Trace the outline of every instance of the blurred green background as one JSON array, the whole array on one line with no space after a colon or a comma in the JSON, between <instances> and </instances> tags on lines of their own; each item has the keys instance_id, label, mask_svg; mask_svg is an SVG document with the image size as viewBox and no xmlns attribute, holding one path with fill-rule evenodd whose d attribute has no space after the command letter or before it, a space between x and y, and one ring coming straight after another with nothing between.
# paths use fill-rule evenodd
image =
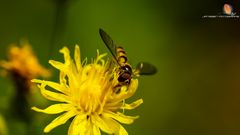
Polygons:
<instances>
[{"instance_id":1,"label":"blurred green background","mask_svg":"<svg viewBox=\"0 0 240 135\"><path fill-rule=\"evenodd\" d=\"M179 1L173 0L169 1L165 0L124 0L120 1L102 0L83 1L77 0L0 0L0 59L6 59L6 51L10 43L17 43L20 39L25 38L32 44L33 49L43 65L53 71L53 77L50 79L56 81L58 76L58 71L54 69L48 64L48 60L51 59L62 61L64 57L57 51L64 46L68 46L72 52L75 44L80 44L82 57L94 57L98 48L102 52L109 52L101 40L97 29L102 28L110 34L114 41L125 48L131 64L135 65L140 61L146 61L152 63L157 67L158 71L157 75L140 77L140 81L139 88L135 96L128 101L133 101L134 99L143 98L144 102L141 106L134 110L126 113L133 115L140 115L140 118L136 120L134 124L125 126L130 135L240 135L240 45L239 41L240 37L240 19L217 18L213 19L202 18L203 15L216 15L222 12L222 7L225 1L214 0L210 1L195 1L185 0ZM43 128L57 115L50 115L33 112L30 108L36 118L33 125L29 127L19 120L11 119L7 118L6 121L10 135L17 135L31 134L25 129L34 130L34 134L42 134ZM13 83L9 77L0 77L0 108L1 114L6 114L9 107L11 98L14 94L14 90ZM70 121L66 124L58 127L49 133L49 135L66 134ZM37 106L45 107L51 104L38 96L36 100L41 99L41 103L35 101Z\"/></svg>"}]
</instances>

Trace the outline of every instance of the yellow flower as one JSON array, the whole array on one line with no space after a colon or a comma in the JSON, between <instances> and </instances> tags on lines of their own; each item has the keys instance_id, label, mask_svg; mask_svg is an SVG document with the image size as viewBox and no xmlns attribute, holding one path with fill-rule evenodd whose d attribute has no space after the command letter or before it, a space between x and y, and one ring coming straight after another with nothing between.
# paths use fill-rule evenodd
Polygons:
<instances>
[{"instance_id":1,"label":"yellow flower","mask_svg":"<svg viewBox=\"0 0 240 135\"><path fill-rule=\"evenodd\" d=\"M15 44L10 47L8 53L8 61L1 61L0 65L8 71L12 73L13 73L17 74L25 79L30 80L39 76L48 77L50 74L51 73L40 65L37 58L34 54L28 42L23 42L21 47L19 47L16 45Z\"/></svg>"},{"instance_id":2,"label":"yellow flower","mask_svg":"<svg viewBox=\"0 0 240 135\"><path fill-rule=\"evenodd\" d=\"M141 104L144 100L140 99L130 104L125 103L124 101L135 93L138 85L138 79L132 79L130 85L121 87L120 93L113 89L118 83L117 78L117 74L113 68L109 69L109 61L105 61L103 58L107 54L100 54L97 50L97 57L89 64L85 61L81 63L80 50L76 44L75 49L74 60L72 60L68 48L65 47L59 51L64 54L64 63L52 60L48 61L51 65L60 70L59 83L55 82L34 79L33 82L38 83L42 95L46 98L52 101L56 101L61 102L50 106L45 109L41 109L34 107L32 109L39 112L50 114L54 114L63 113L55 119L48 125L45 127L44 132L49 132L54 128L65 123L69 119L74 116L74 118L68 130L68 135L101 135L101 131L111 134L123 135L127 135L128 133L120 123L131 124L139 116L127 116L120 111L128 109L130 110L135 108Z\"/></svg>"}]
</instances>

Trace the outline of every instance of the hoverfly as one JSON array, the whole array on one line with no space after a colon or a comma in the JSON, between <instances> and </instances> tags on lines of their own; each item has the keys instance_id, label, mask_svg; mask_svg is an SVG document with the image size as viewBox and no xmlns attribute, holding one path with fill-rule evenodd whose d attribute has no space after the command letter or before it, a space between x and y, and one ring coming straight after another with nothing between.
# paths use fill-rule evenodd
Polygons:
<instances>
[{"instance_id":1,"label":"hoverfly","mask_svg":"<svg viewBox=\"0 0 240 135\"><path fill-rule=\"evenodd\" d=\"M132 67L128 62L128 61L125 50L124 51L123 47L118 46L114 43L112 39L104 30L100 29L99 30L100 36L115 60L118 67L117 71L119 76L118 75L118 80L119 84L115 87L120 87L125 85L128 86L131 82L132 77L134 77L140 75L151 75L156 73L157 71L157 69L153 65L146 62L139 62L137 65L135 70L133 72Z\"/></svg>"}]
</instances>

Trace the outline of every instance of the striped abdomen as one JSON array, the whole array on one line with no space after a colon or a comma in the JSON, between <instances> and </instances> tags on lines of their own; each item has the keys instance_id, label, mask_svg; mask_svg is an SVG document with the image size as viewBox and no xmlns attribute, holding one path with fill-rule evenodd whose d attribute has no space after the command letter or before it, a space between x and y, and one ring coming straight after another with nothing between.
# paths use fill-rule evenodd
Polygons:
<instances>
[{"instance_id":1,"label":"striped abdomen","mask_svg":"<svg viewBox=\"0 0 240 135\"><path fill-rule=\"evenodd\" d=\"M117 59L118 63L122 66L126 64L124 63L127 63L127 58L125 50L121 47L117 47L116 52L117 50Z\"/></svg>"}]
</instances>

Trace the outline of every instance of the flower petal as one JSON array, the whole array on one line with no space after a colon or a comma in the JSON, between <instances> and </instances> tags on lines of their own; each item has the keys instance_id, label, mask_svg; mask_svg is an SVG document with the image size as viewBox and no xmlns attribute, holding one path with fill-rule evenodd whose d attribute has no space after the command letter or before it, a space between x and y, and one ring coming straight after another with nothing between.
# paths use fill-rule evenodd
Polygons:
<instances>
[{"instance_id":1,"label":"flower petal","mask_svg":"<svg viewBox=\"0 0 240 135\"><path fill-rule=\"evenodd\" d=\"M101 117L97 115L94 115L92 118L94 124L97 124L95 125L101 129L101 130L109 134L117 133L119 131L120 125L120 124L111 118L106 118L102 116Z\"/></svg>"},{"instance_id":2,"label":"flower petal","mask_svg":"<svg viewBox=\"0 0 240 135\"><path fill-rule=\"evenodd\" d=\"M104 122L107 124L114 134L118 133L118 132L120 128L120 124L111 118L103 118Z\"/></svg>"},{"instance_id":3,"label":"flower petal","mask_svg":"<svg viewBox=\"0 0 240 135\"><path fill-rule=\"evenodd\" d=\"M93 116L92 119L93 123L103 131L109 134L113 134L112 130L107 126L109 125L106 125L106 124L97 114Z\"/></svg>"},{"instance_id":4,"label":"flower petal","mask_svg":"<svg viewBox=\"0 0 240 135\"><path fill-rule=\"evenodd\" d=\"M112 102L114 103L109 103L105 104L104 109L107 110L114 111L119 109L119 108L123 109L121 108L123 104L122 102Z\"/></svg>"},{"instance_id":5,"label":"flower petal","mask_svg":"<svg viewBox=\"0 0 240 135\"><path fill-rule=\"evenodd\" d=\"M101 133L99 127L98 127L95 125L93 125L92 129L93 127L93 135L101 135Z\"/></svg>"},{"instance_id":6,"label":"flower petal","mask_svg":"<svg viewBox=\"0 0 240 135\"><path fill-rule=\"evenodd\" d=\"M124 127L120 125L119 135L128 135L128 134Z\"/></svg>"},{"instance_id":7,"label":"flower petal","mask_svg":"<svg viewBox=\"0 0 240 135\"><path fill-rule=\"evenodd\" d=\"M134 109L143 103L143 100L141 99L138 100L130 104L124 103L126 102L122 103L124 102L115 101L109 102L105 104L104 109L114 111L120 109L118 108L122 109L126 109L130 110Z\"/></svg>"},{"instance_id":8,"label":"flower petal","mask_svg":"<svg viewBox=\"0 0 240 135\"><path fill-rule=\"evenodd\" d=\"M74 56L76 67L78 72L80 72L82 68L81 63L80 49L78 45L75 45L75 49Z\"/></svg>"},{"instance_id":9,"label":"flower petal","mask_svg":"<svg viewBox=\"0 0 240 135\"><path fill-rule=\"evenodd\" d=\"M87 130L89 130L89 126L88 128L87 126L88 121L85 116L85 119L82 121L81 122L78 126L79 130L79 135L86 135Z\"/></svg>"},{"instance_id":10,"label":"flower petal","mask_svg":"<svg viewBox=\"0 0 240 135\"><path fill-rule=\"evenodd\" d=\"M125 124L129 124L134 123L132 122L140 116L127 116L121 113L117 112L117 114L109 111L108 112L104 112L103 115L103 116L107 117L112 118L120 122Z\"/></svg>"},{"instance_id":11,"label":"flower petal","mask_svg":"<svg viewBox=\"0 0 240 135\"><path fill-rule=\"evenodd\" d=\"M63 53L66 66L67 64L68 66L71 62L70 52L68 48L66 47L64 47L58 52Z\"/></svg>"},{"instance_id":12,"label":"flower petal","mask_svg":"<svg viewBox=\"0 0 240 135\"><path fill-rule=\"evenodd\" d=\"M67 96L63 94L50 91L45 89L46 84L42 84L37 86L41 89L40 90L41 94L46 98L53 101L66 102L70 102L70 101L68 97L69 96Z\"/></svg>"},{"instance_id":13,"label":"flower petal","mask_svg":"<svg viewBox=\"0 0 240 135\"><path fill-rule=\"evenodd\" d=\"M35 107L30 108L34 110L34 111L50 114L56 114L61 113L65 111L69 111L72 107L72 105L70 104L56 104L52 105L48 107L45 109L40 109L36 107Z\"/></svg>"},{"instance_id":14,"label":"flower petal","mask_svg":"<svg viewBox=\"0 0 240 135\"><path fill-rule=\"evenodd\" d=\"M49 60L49 64L50 64L54 67L62 71L65 71L66 69L65 63L64 65L63 63L53 60Z\"/></svg>"},{"instance_id":15,"label":"flower petal","mask_svg":"<svg viewBox=\"0 0 240 135\"><path fill-rule=\"evenodd\" d=\"M80 114L76 116L73 120L70 126L68 131L68 135L79 135L80 131L81 130L80 125L83 125L83 121L86 121L86 115L82 115Z\"/></svg>"},{"instance_id":16,"label":"flower petal","mask_svg":"<svg viewBox=\"0 0 240 135\"><path fill-rule=\"evenodd\" d=\"M124 103L124 105L120 108L123 109L128 109L129 110L134 109L143 103L143 100L141 99L138 100L130 104L128 104Z\"/></svg>"},{"instance_id":17,"label":"flower petal","mask_svg":"<svg viewBox=\"0 0 240 135\"><path fill-rule=\"evenodd\" d=\"M76 111L74 110L70 110L72 111L69 111L61 115L53 120L50 124L45 127L44 132L47 133L49 132L54 128L65 123L66 123L66 121L75 115L76 115Z\"/></svg>"},{"instance_id":18,"label":"flower petal","mask_svg":"<svg viewBox=\"0 0 240 135\"><path fill-rule=\"evenodd\" d=\"M86 127L87 131L86 129L84 135L96 135L96 133L98 134L97 135L99 134L97 133L99 132L93 131L97 128L94 128L96 126L92 123L91 119L88 119L87 122ZM99 128L97 126L98 130ZM93 132L97 132L95 133Z\"/></svg>"},{"instance_id":19,"label":"flower petal","mask_svg":"<svg viewBox=\"0 0 240 135\"><path fill-rule=\"evenodd\" d=\"M64 87L68 87L66 76L66 73L62 72L60 72L59 75L59 80L60 84L66 86Z\"/></svg>"},{"instance_id":20,"label":"flower petal","mask_svg":"<svg viewBox=\"0 0 240 135\"><path fill-rule=\"evenodd\" d=\"M42 80L34 79L30 81L37 83L42 83L49 86L50 87L56 90L65 94L68 94L68 88L67 90L66 86L60 85L59 83L48 81L47 81Z\"/></svg>"}]
</instances>

